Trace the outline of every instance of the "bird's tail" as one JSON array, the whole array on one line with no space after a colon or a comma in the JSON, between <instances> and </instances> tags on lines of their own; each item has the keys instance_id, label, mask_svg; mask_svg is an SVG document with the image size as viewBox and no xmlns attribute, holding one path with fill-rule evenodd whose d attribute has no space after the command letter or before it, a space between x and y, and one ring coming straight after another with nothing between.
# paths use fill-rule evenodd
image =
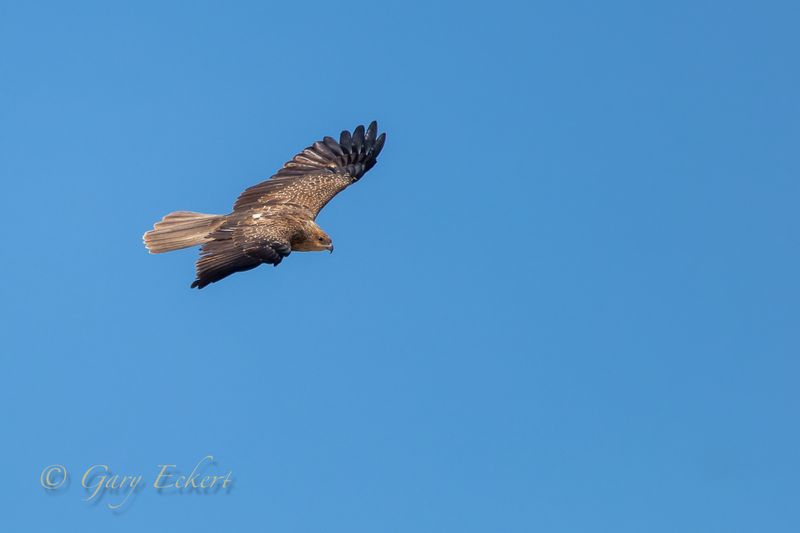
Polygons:
<instances>
[{"instance_id":1,"label":"bird's tail","mask_svg":"<svg viewBox=\"0 0 800 533\"><path fill-rule=\"evenodd\" d=\"M197 245L210 241L209 235L225 222L226 215L214 215L185 211L171 212L154 225L154 229L145 233L143 237L144 243L150 253L162 253Z\"/></svg>"}]
</instances>

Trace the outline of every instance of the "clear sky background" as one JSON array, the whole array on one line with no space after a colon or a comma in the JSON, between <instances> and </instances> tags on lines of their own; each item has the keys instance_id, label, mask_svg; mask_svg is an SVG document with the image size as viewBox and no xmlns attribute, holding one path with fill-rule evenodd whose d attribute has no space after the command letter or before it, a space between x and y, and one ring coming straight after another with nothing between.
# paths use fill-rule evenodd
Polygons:
<instances>
[{"instance_id":1,"label":"clear sky background","mask_svg":"<svg viewBox=\"0 0 800 533\"><path fill-rule=\"evenodd\" d=\"M0 2L0 176L2 180L2 321L0 529L7 531L255 530L269 532L800 532L799 325L800 12L795 2L692 2L436 2L414 3L278 2ZM233 276L202 291L190 290L196 250L149 256L140 235L169 210L227 213L240 190L270 176L283 162L314 140L375 119L389 136L377 167L325 208L318 220L336 242L335 254L293 254L283 264ZM187 470L208 453L217 459L212 472L233 471L234 487L226 493L157 493L148 485L117 514L104 507L119 495L88 504L79 477L93 463L152 482L162 462ZM50 494L39 485L41 469L55 462L69 468L69 485Z\"/></svg>"}]
</instances>

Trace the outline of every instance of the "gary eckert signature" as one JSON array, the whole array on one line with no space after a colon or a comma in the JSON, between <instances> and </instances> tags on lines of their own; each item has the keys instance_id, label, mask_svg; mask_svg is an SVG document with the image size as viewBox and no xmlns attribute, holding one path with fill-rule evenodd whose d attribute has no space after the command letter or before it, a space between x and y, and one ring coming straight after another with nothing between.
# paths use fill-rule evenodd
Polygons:
<instances>
[{"instance_id":1,"label":"gary eckert signature","mask_svg":"<svg viewBox=\"0 0 800 533\"><path fill-rule=\"evenodd\" d=\"M152 481L145 481L143 474L120 474L113 472L108 464L93 464L81 471L80 483L86 494L83 501L98 502L106 495L115 501L106 503L107 508L116 511L122 509L125 504L146 486L150 486L160 494L166 491L185 492L198 492L207 494L230 490L233 481L232 472L216 473L208 472L216 464L212 455L207 455L197 462L189 474L179 471L176 464L158 464L153 473ZM48 492L69 487L69 472L64 465L54 464L44 468L40 475L40 483Z\"/></svg>"}]
</instances>

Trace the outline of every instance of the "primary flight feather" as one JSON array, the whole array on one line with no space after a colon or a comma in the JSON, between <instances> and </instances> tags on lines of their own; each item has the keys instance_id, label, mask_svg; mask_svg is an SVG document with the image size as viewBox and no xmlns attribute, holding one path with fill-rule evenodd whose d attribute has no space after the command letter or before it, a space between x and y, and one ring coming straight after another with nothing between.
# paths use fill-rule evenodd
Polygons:
<instances>
[{"instance_id":1,"label":"primary flight feather","mask_svg":"<svg viewBox=\"0 0 800 533\"><path fill-rule=\"evenodd\" d=\"M325 137L297 154L269 179L245 190L235 202L233 212L227 215L214 215L183 211L168 214L144 235L144 242L150 253L161 253L202 244L196 267L196 278L191 287L202 288L234 273L252 269L263 263L277 265L293 251L333 251L332 239L314 222L320 211L335 195L359 179L374 166L385 142L386 134L377 135L377 123L373 121L368 128L357 126L352 133L343 130L338 141L330 137Z\"/></svg>"}]
</instances>

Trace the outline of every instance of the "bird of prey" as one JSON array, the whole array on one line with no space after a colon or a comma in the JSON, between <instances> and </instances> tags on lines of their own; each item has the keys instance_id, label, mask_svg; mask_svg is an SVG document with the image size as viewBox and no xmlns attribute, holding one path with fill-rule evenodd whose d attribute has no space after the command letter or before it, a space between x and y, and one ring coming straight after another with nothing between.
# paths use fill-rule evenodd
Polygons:
<instances>
[{"instance_id":1,"label":"bird of prey","mask_svg":"<svg viewBox=\"0 0 800 533\"><path fill-rule=\"evenodd\" d=\"M333 251L332 239L314 222L322 208L338 193L359 179L374 166L384 145L386 134L377 135L377 123L373 121L366 130L362 124L352 131L342 131L338 141L327 136L297 154L269 179L247 189L238 197L231 213L225 216L183 211L172 212L155 224L153 229L144 234L144 244L151 253L162 253L202 244L196 265L196 278L190 287L200 289L234 273L250 270L264 263L276 266L293 251Z\"/></svg>"}]
</instances>

